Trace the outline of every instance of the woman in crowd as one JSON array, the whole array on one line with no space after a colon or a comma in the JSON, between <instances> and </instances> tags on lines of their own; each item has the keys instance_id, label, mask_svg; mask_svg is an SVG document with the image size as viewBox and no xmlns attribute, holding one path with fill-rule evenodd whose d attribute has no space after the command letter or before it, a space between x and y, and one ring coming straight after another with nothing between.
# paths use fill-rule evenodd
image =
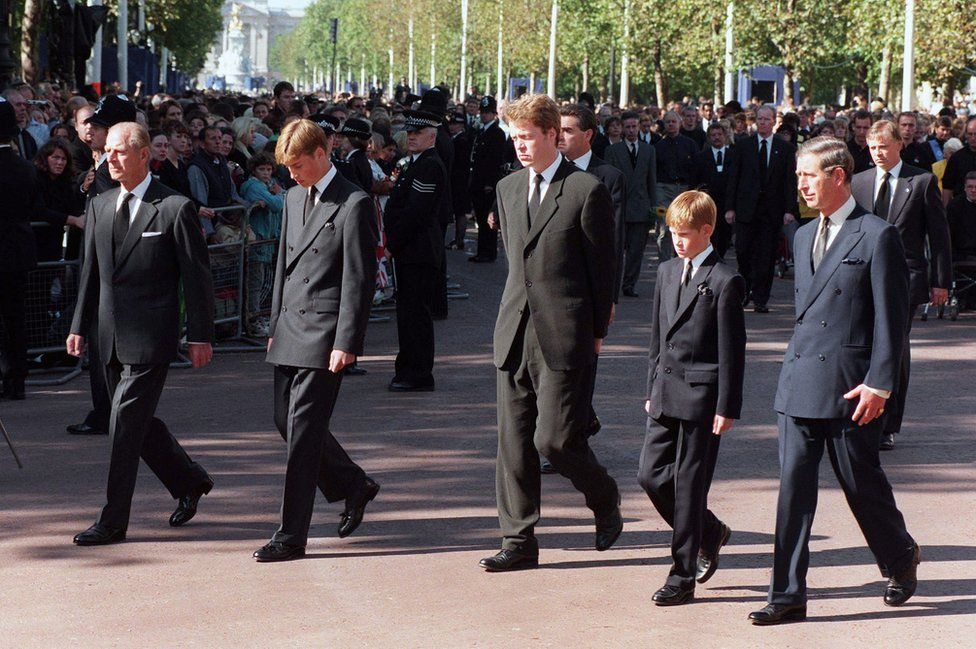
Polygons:
<instances>
[{"instance_id":1,"label":"woman in crowd","mask_svg":"<svg viewBox=\"0 0 976 649\"><path fill-rule=\"evenodd\" d=\"M64 237L64 225L83 228L84 198L72 181L74 173L70 151L66 141L59 138L52 138L41 147L34 158L43 209L38 214L40 220L46 222L46 226L35 228L35 234L38 261L57 261L62 259L62 248Z\"/></svg>"},{"instance_id":2,"label":"woman in crowd","mask_svg":"<svg viewBox=\"0 0 976 649\"><path fill-rule=\"evenodd\" d=\"M153 129L149 131L150 139L150 168L153 174L158 178L158 170L168 158L169 143L168 138L162 130L158 129Z\"/></svg>"},{"instance_id":3,"label":"woman in crowd","mask_svg":"<svg viewBox=\"0 0 976 649\"><path fill-rule=\"evenodd\" d=\"M615 116L610 116L604 124L604 131L611 145L622 141L622 123L619 117Z\"/></svg>"},{"instance_id":4,"label":"woman in crowd","mask_svg":"<svg viewBox=\"0 0 976 649\"><path fill-rule=\"evenodd\" d=\"M238 117L232 122L231 127L234 134L234 139L231 150L228 155L228 159L238 164L241 168L245 169L249 168L247 162L255 153L252 147L254 140L254 131L257 120L251 117Z\"/></svg>"},{"instance_id":5,"label":"woman in crowd","mask_svg":"<svg viewBox=\"0 0 976 649\"><path fill-rule=\"evenodd\" d=\"M249 224L257 243L248 248L247 284L248 305L248 330L251 335L263 337L268 335L268 317L259 314L270 307L270 293L273 283L274 255L280 234L285 192L273 177L276 161L266 153L257 153L249 158L247 163L251 176L241 186L241 197L256 206L251 212Z\"/></svg>"},{"instance_id":6,"label":"woman in crowd","mask_svg":"<svg viewBox=\"0 0 976 649\"><path fill-rule=\"evenodd\" d=\"M168 120L163 123L161 131L167 137L168 145L165 158L154 171L160 182L183 195L191 198L188 174L187 160L192 153L192 148L189 131L182 122L175 120Z\"/></svg>"}]
</instances>

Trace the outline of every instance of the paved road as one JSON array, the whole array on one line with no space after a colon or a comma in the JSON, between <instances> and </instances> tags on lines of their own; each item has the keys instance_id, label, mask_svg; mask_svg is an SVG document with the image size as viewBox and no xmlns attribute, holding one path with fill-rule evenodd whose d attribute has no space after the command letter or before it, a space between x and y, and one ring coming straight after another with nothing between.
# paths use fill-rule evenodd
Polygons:
<instances>
[{"instance_id":1,"label":"paved road","mask_svg":"<svg viewBox=\"0 0 976 649\"><path fill-rule=\"evenodd\" d=\"M17 443L26 468L20 472L0 445L0 645L12 647L268 647L631 647L658 641L716 647L860 646L973 647L976 634L976 438L976 318L919 323L913 331L915 362L907 422L896 451L882 456L910 529L922 546L919 593L907 607L889 610L881 604L882 581L826 461L811 553L809 622L764 630L748 625L746 615L763 604L768 582L778 473L773 393L790 328L789 281L776 281L771 315L746 315L750 330L745 412L724 441L709 504L735 530L719 570L692 606L656 609L649 597L663 583L669 564L669 532L635 482L643 429L642 400L652 272L646 269L638 298L622 302L601 362L596 406L605 427L594 441L595 451L621 484L626 528L617 545L607 553L594 552L592 517L566 479L545 476L540 570L509 574L485 575L476 562L499 546L494 500L494 372L490 360L491 332L506 268L464 263L463 253L450 253L451 273L473 297L453 304L449 320L438 323L437 393L391 395L385 391L397 345L393 322L370 326L366 376L346 380L332 424L347 450L384 486L355 537L337 539L338 506L317 502L306 560L259 566L249 557L275 530L285 454L271 417L271 371L259 353L221 355L204 371L173 370L159 412L217 483L194 522L179 530L166 525L174 504L148 469L141 470L127 543L106 548L76 548L70 537L93 522L102 503L107 467L107 439L69 437L63 430L87 411L87 381L79 378L61 388L33 389L23 403L0 402L0 414Z\"/></svg>"}]
</instances>

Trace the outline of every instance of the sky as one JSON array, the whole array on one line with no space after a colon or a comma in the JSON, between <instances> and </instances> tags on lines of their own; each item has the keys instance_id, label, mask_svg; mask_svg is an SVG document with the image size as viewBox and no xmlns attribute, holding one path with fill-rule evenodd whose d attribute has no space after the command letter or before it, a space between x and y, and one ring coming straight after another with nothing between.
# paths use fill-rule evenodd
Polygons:
<instances>
[{"instance_id":1,"label":"sky","mask_svg":"<svg viewBox=\"0 0 976 649\"><path fill-rule=\"evenodd\" d=\"M314 1L312 0L269 0L269 7L272 8L292 9L299 8L305 8Z\"/></svg>"}]
</instances>

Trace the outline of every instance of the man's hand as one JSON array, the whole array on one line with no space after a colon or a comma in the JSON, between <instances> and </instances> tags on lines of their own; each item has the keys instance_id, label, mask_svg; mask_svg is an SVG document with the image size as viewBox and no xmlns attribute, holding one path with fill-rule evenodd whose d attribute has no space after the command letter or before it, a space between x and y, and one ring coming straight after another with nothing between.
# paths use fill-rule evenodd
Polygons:
<instances>
[{"instance_id":1,"label":"man's hand","mask_svg":"<svg viewBox=\"0 0 976 649\"><path fill-rule=\"evenodd\" d=\"M490 229L494 230L498 229L498 224L494 212L490 212L487 218L487 223Z\"/></svg>"},{"instance_id":2,"label":"man's hand","mask_svg":"<svg viewBox=\"0 0 976 649\"><path fill-rule=\"evenodd\" d=\"M87 192L94 179L95 173L94 168L92 168L86 174L81 186L81 192Z\"/></svg>"},{"instance_id":3,"label":"man's hand","mask_svg":"<svg viewBox=\"0 0 976 649\"><path fill-rule=\"evenodd\" d=\"M77 216L69 215L66 219L66 224L73 227L84 230L84 216Z\"/></svg>"},{"instance_id":4,"label":"man's hand","mask_svg":"<svg viewBox=\"0 0 976 649\"><path fill-rule=\"evenodd\" d=\"M336 349L331 352L329 364L329 371L335 373L339 373L347 366L356 362L356 355Z\"/></svg>"},{"instance_id":5,"label":"man's hand","mask_svg":"<svg viewBox=\"0 0 976 649\"><path fill-rule=\"evenodd\" d=\"M594 344L594 353L598 355L600 353L604 339L600 338L599 339L595 339Z\"/></svg>"},{"instance_id":6,"label":"man's hand","mask_svg":"<svg viewBox=\"0 0 976 649\"><path fill-rule=\"evenodd\" d=\"M212 219L215 215L215 211L211 208L203 206L198 208L198 213L201 218L205 218Z\"/></svg>"},{"instance_id":7,"label":"man's hand","mask_svg":"<svg viewBox=\"0 0 976 649\"><path fill-rule=\"evenodd\" d=\"M608 324L613 324L613 323L615 319L615 309L616 305L612 304L611 308L611 312L609 322Z\"/></svg>"},{"instance_id":8,"label":"man's hand","mask_svg":"<svg viewBox=\"0 0 976 649\"><path fill-rule=\"evenodd\" d=\"M713 420L713 429L712 431L713 435L719 435L731 429L735 420L731 418L727 418L716 414Z\"/></svg>"},{"instance_id":9,"label":"man's hand","mask_svg":"<svg viewBox=\"0 0 976 649\"><path fill-rule=\"evenodd\" d=\"M269 353L272 345L273 339L272 337L269 337L267 343L267 350Z\"/></svg>"},{"instance_id":10,"label":"man's hand","mask_svg":"<svg viewBox=\"0 0 976 649\"><path fill-rule=\"evenodd\" d=\"M645 403L644 407L646 414L650 414L651 403L650 400L646 400Z\"/></svg>"},{"instance_id":11,"label":"man's hand","mask_svg":"<svg viewBox=\"0 0 976 649\"><path fill-rule=\"evenodd\" d=\"M728 210L725 214L725 219L727 223L731 225L734 223L735 219L735 211L733 210Z\"/></svg>"},{"instance_id":12,"label":"man's hand","mask_svg":"<svg viewBox=\"0 0 976 649\"><path fill-rule=\"evenodd\" d=\"M933 305L938 306L946 304L948 300L948 289L933 287L930 292L930 301Z\"/></svg>"},{"instance_id":13,"label":"man's hand","mask_svg":"<svg viewBox=\"0 0 976 649\"><path fill-rule=\"evenodd\" d=\"M785 212L783 222L784 220L784 225L789 224L795 221L796 219L794 215L790 213L786 213Z\"/></svg>"},{"instance_id":14,"label":"man's hand","mask_svg":"<svg viewBox=\"0 0 976 649\"><path fill-rule=\"evenodd\" d=\"M886 399L874 393L865 384L860 384L849 392L844 395L844 399L851 400L855 398L859 398L858 404L852 416L852 421L862 426L866 425L883 414L885 409Z\"/></svg>"},{"instance_id":15,"label":"man's hand","mask_svg":"<svg viewBox=\"0 0 976 649\"><path fill-rule=\"evenodd\" d=\"M84 353L86 345L84 336L76 334L69 334L69 335L66 341L66 350L69 355L76 357L80 357Z\"/></svg>"},{"instance_id":16,"label":"man's hand","mask_svg":"<svg viewBox=\"0 0 976 649\"><path fill-rule=\"evenodd\" d=\"M212 347L210 343L191 343L188 344L188 353L190 362L193 367L198 369L203 367L210 363L212 359L213 353Z\"/></svg>"}]
</instances>

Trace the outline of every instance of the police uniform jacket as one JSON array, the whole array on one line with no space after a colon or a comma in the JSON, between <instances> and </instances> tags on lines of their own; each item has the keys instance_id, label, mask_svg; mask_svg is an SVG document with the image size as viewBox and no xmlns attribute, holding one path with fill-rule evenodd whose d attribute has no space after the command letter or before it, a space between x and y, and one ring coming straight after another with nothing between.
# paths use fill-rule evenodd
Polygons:
<instances>
[{"instance_id":1,"label":"police uniform jacket","mask_svg":"<svg viewBox=\"0 0 976 649\"><path fill-rule=\"evenodd\" d=\"M444 252L442 224L450 220L451 208L447 189L448 178L446 168L433 147L416 156L399 175L388 200L384 215L384 225L387 238L387 246L397 263L431 265L439 268Z\"/></svg>"}]
</instances>

